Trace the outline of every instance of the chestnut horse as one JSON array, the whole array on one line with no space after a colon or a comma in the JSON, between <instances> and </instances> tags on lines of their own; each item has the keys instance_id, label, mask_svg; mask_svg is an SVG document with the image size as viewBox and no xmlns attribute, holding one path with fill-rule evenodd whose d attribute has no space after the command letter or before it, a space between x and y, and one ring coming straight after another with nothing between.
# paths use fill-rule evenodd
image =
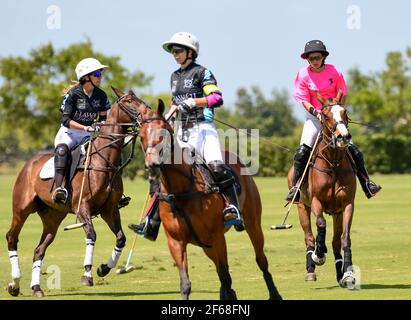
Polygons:
<instances>
[{"instance_id":1,"label":"chestnut horse","mask_svg":"<svg viewBox=\"0 0 411 320\"><path fill-rule=\"evenodd\" d=\"M160 99L157 113L149 109L143 116L139 135L145 152L145 163L150 172L161 180L161 190L158 194L160 201L159 211L167 238L170 252L175 261L178 268L180 279L180 291L183 299L188 299L191 291L191 283L189 279L188 270L187 243L201 246L206 254L215 264L221 285L220 290L220 299L236 299L236 294L232 287L232 281L229 270L225 234L230 228L225 226L222 213L224 206L224 199L212 186L206 177L208 175L200 170L207 170L200 164L187 161L187 153L183 154L187 149L182 150L173 135L173 130L168 122L163 118L164 104ZM269 266L264 250L264 238L261 226L261 215L262 207L259 193L255 183L250 175L241 175L240 170L244 167L236 155L237 163L231 166L238 176L242 191L239 200L246 230L254 248L257 263L263 274L269 293L269 299L281 299L269 270ZM181 159L177 155L183 155Z\"/></svg>"},{"instance_id":2,"label":"chestnut horse","mask_svg":"<svg viewBox=\"0 0 411 320\"><path fill-rule=\"evenodd\" d=\"M99 213L116 237L116 244L111 256L106 264L101 264L97 272L100 277L109 273L110 269L114 268L126 243L126 238L122 229L118 205L123 193L123 185L121 175L121 152L125 137L131 133L135 140L137 132L139 109L145 104L130 91L127 95L116 89L112 88L120 98L113 104L108 118L95 139L91 143L89 167L86 173L83 193L80 200L80 191L83 179L84 170L78 170L72 180L72 193L66 204L57 204L53 202L51 195L53 187L53 179L43 180L39 177L39 173L44 165L54 154L50 153L36 155L27 162L19 174L14 186L12 203L13 211L11 226L6 235L12 271L12 281L8 286L8 292L13 296L18 296L20 289L19 283L21 276L17 251L18 236L26 220L31 213L37 212L42 220L43 230L39 243L34 252L32 277L31 286L34 296L40 297L45 296L40 286L40 269L47 247L53 242L59 226L68 213L76 213L78 219L83 225L86 237L86 253L84 263L85 272L81 279L82 284L89 286L93 286L92 269L92 263L96 233L91 218Z\"/></svg>"},{"instance_id":3,"label":"chestnut horse","mask_svg":"<svg viewBox=\"0 0 411 320\"><path fill-rule=\"evenodd\" d=\"M326 222L323 212L332 215L334 232L332 243L336 266L336 277L340 286L352 288L355 283L355 275L352 269L352 261L350 231L354 210L354 203L356 188L356 178L353 161L347 148L351 138L348 128L348 119L346 111L335 99L326 100L318 95L318 99L323 104L322 113L322 127L317 146L314 151L307 176L301 187L301 201L297 204L300 223L304 231L306 248L306 265L307 273L305 277L306 281L316 281L315 266L325 264L327 249L325 241L326 235ZM317 235L315 240L311 227L310 215L311 212L316 216ZM291 185L293 168L288 173L288 184ZM340 254L343 249L344 257Z\"/></svg>"}]
</instances>

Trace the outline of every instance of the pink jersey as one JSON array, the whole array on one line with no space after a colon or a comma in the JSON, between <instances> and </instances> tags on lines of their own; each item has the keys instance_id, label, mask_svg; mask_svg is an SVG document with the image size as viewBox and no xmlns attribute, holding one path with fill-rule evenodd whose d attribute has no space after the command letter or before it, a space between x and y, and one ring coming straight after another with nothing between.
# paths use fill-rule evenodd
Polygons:
<instances>
[{"instance_id":1,"label":"pink jersey","mask_svg":"<svg viewBox=\"0 0 411 320\"><path fill-rule=\"evenodd\" d=\"M316 90L323 98L336 98L339 89L341 89L344 97L346 95L347 89L343 74L334 66L330 64L325 64L325 67L323 71L319 73L315 73L311 71L309 66L302 68L297 74L294 85L294 96L297 102L310 102L317 110L321 109L322 107L316 96Z\"/></svg>"}]
</instances>

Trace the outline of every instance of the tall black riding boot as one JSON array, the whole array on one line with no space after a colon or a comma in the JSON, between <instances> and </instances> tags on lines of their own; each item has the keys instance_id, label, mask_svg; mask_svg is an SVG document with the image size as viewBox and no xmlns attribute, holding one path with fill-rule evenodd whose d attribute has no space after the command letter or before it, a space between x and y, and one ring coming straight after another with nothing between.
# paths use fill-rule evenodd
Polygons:
<instances>
[{"instance_id":1,"label":"tall black riding boot","mask_svg":"<svg viewBox=\"0 0 411 320\"><path fill-rule=\"evenodd\" d=\"M237 192L235 186L235 178L233 173L230 167L218 161L212 161L209 165L215 177L220 188L221 193L226 197L228 204L223 210L224 224L226 226L234 225L237 231L243 231L245 228L240 209Z\"/></svg>"},{"instance_id":2,"label":"tall black riding boot","mask_svg":"<svg viewBox=\"0 0 411 320\"><path fill-rule=\"evenodd\" d=\"M56 187L54 191L52 196L53 200L57 203L66 203L68 197L68 193L67 188L63 187L63 183L65 176L66 172L66 168L69 161L70 152L68 146L65 144L58 144L55 150L54 164L55 168L55 185Z\"/></svg>"},{"instance_id":3,"label":"tall black riding boot","mask_svg":"<svg viewBox=\"0 0 411 320\"><path fill-rule=\"evenodd\" d=\"M361 152L355 144L350 143L348 148L354 160L357 172L357 176L359 180L363 190L365 194L368 199L374 196L381 190L381 186L376 184L370 180L368 173L365 167L365 164L363 156Z\"/></svg>"},{"instance_id":4,"label":"tall black riding boot","mask_svg":"<svg viewBox=\"0 0 411 320\"><path fill-rule=\"evenodd\" d=\"M297 188L297 184L302 175L307 164L308 159L312 148L302 143L297 149L294 158L294 173L292 182L292 186L289 191L286 197L286 201L291 201L295 195L294 202L299 202L300 198L300 192ZM297 195L294 194L297 192Z\"/></svg>"},{"instance_id":5,"label":"tall black riding boot","mask_svg":"<svg viewBox=\"0 0 411 320\"><path fill-rule=\"evenodd\" d=\"M154 179L150 179L150 194L152 198L150 202L145 222L138 224L129 224L128 227L136 233L144 235L145 238L152 241L155 241L158 235L159 230L161 223L159 212L159 201L155 193L160 190L160 182Z\"/></svg>"}]
</instances>

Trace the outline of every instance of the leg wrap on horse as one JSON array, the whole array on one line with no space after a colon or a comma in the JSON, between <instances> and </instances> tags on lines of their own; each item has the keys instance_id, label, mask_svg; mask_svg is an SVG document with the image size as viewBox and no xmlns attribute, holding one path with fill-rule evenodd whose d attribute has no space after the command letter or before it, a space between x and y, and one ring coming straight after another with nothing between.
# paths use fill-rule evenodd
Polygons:
<instances>
[{"instance_id":1,"label":"leg wrap on horse","mask_svg":"<svg viewBox=\"0 0 411 320\"><path fill-rule=\"evenodd\" d=\"M337 252L339 253L334 253L335 260L336 276L337 282L339 283L343 276L343 258L341 254L341 253Z\"/></svg>"},{"instance_id":2,"label":"leg wrap on horse","mask_svg":"<svg viewBox=\"0 0 411 320\"><path fill-rule=\"evenodd\" d=\"M296 188L296 186L303 173L307 163L312 148L304 144L301 144L297 149L294 158L294 173L292 182L292 186L289 192L286 197L286 201L291 201L294 196L295 192L299 192ZM298 202L300 198L300 196L298 193L295 197L295 201Z\"/></svg>"},{"instance_id":3,"label":"leg wrap on horse","mask_svg":"<svg viewBox=\"0 0 411 320\"><path fill-rule=\"evenodd\" d=\"M316 272L315 271L315 264L313 260L312 259L312 254L315 250L315 248L310 246L311 247L307 247L306 252L306 271L310 273Z\"/></svg>"},{"instance_id":4,"label":"leg wrap on horse","mask_svg":"<svg viewBox=\"0 0 411 320\"><path fill-rule=\"evenodd\" d=\"M348 148L354 160L357 171L357 176L359 180L363 190L367 197L370 198L376 194L377 192L381 190L381 186L377 185L370 180L368 173L365 167L365 163L362 152L359 149L355 144L350 143Z\"/></svg>"},{"instance_id":5,"label":"leg wrap on horse","mask_svg":"<svg viewBox=\"0 0 411 320\"><path fill-rule=\"evenodd\" d=\"M317 247L316 250L319 256L322 257L323 257L324 254L327 253L327 248L325 243L326 239L326 228L324 227L319 227L317 228L316 247Z\"/></svg>"},{"instance_id":6,"label":"leg wrap on horse","mask_svg":"<svg viewBox=\"0 0 411 320\"><path fill-rule=\"evenodd\" d=\"M350 248L343 248L344 253L343 264L343 272L350 271L352 268L352 253Z\"/></svg>"}]
</instances>

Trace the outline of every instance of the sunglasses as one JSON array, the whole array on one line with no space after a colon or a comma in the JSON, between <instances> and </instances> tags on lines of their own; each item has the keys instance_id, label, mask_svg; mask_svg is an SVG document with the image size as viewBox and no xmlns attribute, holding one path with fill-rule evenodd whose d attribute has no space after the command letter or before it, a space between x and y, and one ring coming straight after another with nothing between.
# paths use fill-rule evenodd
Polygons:
<instances>
[{"instance_id":1,"label":"sunglasses","mask_svg":"<svg viewBox=\"0 0 411 320\"><path fill-rule=\"evenodd\" d=\"M308 59L310 61L319 61L324 57L321 55L316 55L314 56L309 56Z\"/></svg>"},{"instance_id":2,"label":"sunglasses","mask_svg":"<svg viewBox=\"0 0 411 320\"><path fill-rule=\"evenodd\" d=\"M94 71L91 75L95 77L100 78L102 76L103 72L101 71Z\"/></svg>"},{"instance_id":3,"label":"sunglasses","mask_svg":"<svg viewBox=\"0 0 411 320\"><path fill-rule=\"evenodd\" d=\"M178 54L182 53L185 49L183 48L179 48L175 47L177 48L172 48L171 52L174 56L174 54Z\"/></svg>"}]
</instances>

